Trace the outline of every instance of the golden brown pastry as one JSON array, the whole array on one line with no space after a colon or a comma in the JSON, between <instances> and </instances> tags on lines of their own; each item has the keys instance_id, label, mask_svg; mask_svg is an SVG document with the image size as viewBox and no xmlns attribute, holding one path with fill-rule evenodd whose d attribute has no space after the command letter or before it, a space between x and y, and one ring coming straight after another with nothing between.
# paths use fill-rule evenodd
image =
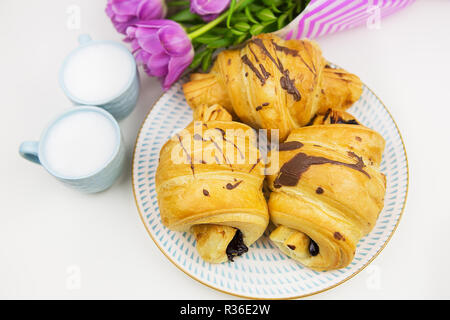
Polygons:
<instances>
[{"instance_id":1,"label":"golden brown pastry","mask_svg":"<svg viewBox=\"0 0 450 320\"><path fill-rule=\"evenodd\" d=\"M156 188L160 212L163 224L173 230L193 232L197 241L197 250L204 260L213 263L219 263L227 261L247 251L248 247L262 235L268 224L269 218L267 205L262 192L262 185L264 178L264 168L256 143L256 134L251 128L244 124L232 121L229 112L217 105L196 110L194 122L164 145L160 153L160 160L156 174Z\"/></svg>"},{"instance_id":2,"label":"golden brown pastry","mask_svg":"<svg viewBox=\"0 0 450 320\"><path fill-rule=\"evenodd\" d=\"M316 43L308 40L290 40L286 41L271 34L262 34L250 39L241 49L227 50L220 53L209 74L192 74L190 82L184 84L183 88L188 104L194 109L206 105L219 104L223 106L231 113L237 115L241 121L255 128L280 129L279 137L282 142L292 130L308 124L317 112L322 113L331 107L338 109L345 109L349 107L360 97L362 90L362 84L358 77L343 70L331 68L323 57L320 49Z\"/></svg>"},{"instance_id":3,"label":"golden brown pastry","mask_svg":"<svg viewBox=\"0 0 450 320\"><path fill-rule=\"evenodd\" d=\"M372 230L383 207L386 183L385 177L379 170L385 143L381 135L374 131L361 125L349 114L331 110L324 115L318 116L315 120L317 124L293 130L285 142L279 145L279 151L275 151L273 156L279 156L280 170L269 177L268 184L272 192L268 203L271 220L277 227L270 233L270 238L283 252L304 265L316 270L330 270L346 267L353 259L358 241Z\"/></svg>"}]
</instances>

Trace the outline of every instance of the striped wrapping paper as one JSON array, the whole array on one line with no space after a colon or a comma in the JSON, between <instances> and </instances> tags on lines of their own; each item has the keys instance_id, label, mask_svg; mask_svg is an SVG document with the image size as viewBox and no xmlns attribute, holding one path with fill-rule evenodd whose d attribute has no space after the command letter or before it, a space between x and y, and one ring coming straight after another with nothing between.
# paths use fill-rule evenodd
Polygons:
<instances>
[{"instance_id":1,"label":"striped wrapping paper","mask_svg":"<svg viewBox=\"0 0 450 320\"><path fill-rule=\"evenodd\" d=\"M334 33L343 30L348 29L362 25L372 26L376 26L378 20L398 11L414 2L414 0L311 0L309 4L302 13L298 16L288 25L282 29L276 32L276 34L287 39L312 38Z\"/></svg>"}]
</instances>

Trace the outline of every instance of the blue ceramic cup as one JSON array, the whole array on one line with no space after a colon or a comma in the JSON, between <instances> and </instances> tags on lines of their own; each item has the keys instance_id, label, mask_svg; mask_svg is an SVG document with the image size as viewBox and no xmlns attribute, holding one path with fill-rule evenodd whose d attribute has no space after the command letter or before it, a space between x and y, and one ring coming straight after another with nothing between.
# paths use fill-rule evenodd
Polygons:
<instances>
[{"instance_id":1,"label":"blue ceramic cup","mask_svg":"<svg viewBox=\"0 0 450 320\"><path fill-rule=\"evenodd\" d=\"M79 46L71 52L65 59L59 73L59 80L61 88L67 97L71 100L74 105L82 105L97 106L106 110L110 113L118 120L122 120L131 113L136 106L139 94L139 76L134 57L126 47L120 43L112 41L93 41L89 35L84 34L79 37ZM111 87L112 92L108 92L104 95L100 95L84 94L70 88L67 83L66 74L69 65L76 57L79 64L80 54L83 59L95 59L83 62L83 66L88 70L83 75L83 71L78 72L76 77L77 87L92 80L89 71L93 70L107 79L113 78L121 84ZM90 86L95 93L95 86L101 91L112 85L106 83L96 83L87 86L86 91ZM119 66L110 62L111 67L106 68L107 64L95 63L96 59L101 62L108 61L114 58L120 59ZM128 74L122 76L117 73L121 66L129 70ZM96 46L97 50L96 56L86 54L86 49L93 50Z\"/></svg>"},{"instance_id":2,"label":"blue ceramic cup","mask_svg":"<svg viewBox=\"0 0 450 320\"><path fill-rule=\"evenodd\" d=\"M52 121L43 132L39 141L28 141L24 142L20 145L19 152L21 156L30 161L41 165L53 176L65 184L80 191L88 193L93 193L102 191L110 187L117 179L123 170L125 159L125 152L120 128L116 120L107 112L101 108L90 106L74 108L65 112ZM114 132L114 136L108 141L112 142L112 152L110 158L101 166L94 169L90 174L77 176L59 173L49 165L49 161L46 157L50 130L62 120L76 113L95 113L105 118L113 126L111 132ZM89 154L83 154L82 157L89 157Z\"/></svg>"}]
</instances>

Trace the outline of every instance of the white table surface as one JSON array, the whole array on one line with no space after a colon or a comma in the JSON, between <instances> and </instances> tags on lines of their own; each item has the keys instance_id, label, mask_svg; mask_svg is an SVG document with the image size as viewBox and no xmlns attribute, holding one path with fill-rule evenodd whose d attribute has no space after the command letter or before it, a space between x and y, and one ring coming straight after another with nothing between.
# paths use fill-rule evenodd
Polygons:
<instances>
[{"instance_id":1,"label":"white table surface","mask_svg":"<svg viewBox=\"0 0 450 320\"><path fill-rule=\"evenodd\" d=\"M61 63L66 54L77 45L77 35L88 32L95 39L121 40L104 13L105 1L74 0L32 1L2 0L0 4L0 38L2 42L0 61L1 114L0 201L0 298L50 298L67 299L76 298L199 299L228 299L233 297L208 288L187 276L168 261L149 237L138 215L131 187L131 156L137 132L144 117L162 92L156 80L143 76L141 97L135 111L121 123L128 152L128 165L125 173L109 191L94 195L80 194L65 187L51 177L40 167L24 160L18 155L18 145L25 140L37 140L46 123L57 114L72 107L58 86L57 75ZM308 299L425 298L450 298L449 284L450 252L449 246L450 222L449 187L450 175L446 164L450 156L450 18L450 0L418 0L415 4L401 12L381 21L380 29L372 30L364 27L317 39L326 57L358 75L384 101L398 124L406 144L410 171L410 184L406 208L398 229L388 245L369 267L344 284ZM71 14L80 9L79 27Z\"/></svg>"}]
</instances>

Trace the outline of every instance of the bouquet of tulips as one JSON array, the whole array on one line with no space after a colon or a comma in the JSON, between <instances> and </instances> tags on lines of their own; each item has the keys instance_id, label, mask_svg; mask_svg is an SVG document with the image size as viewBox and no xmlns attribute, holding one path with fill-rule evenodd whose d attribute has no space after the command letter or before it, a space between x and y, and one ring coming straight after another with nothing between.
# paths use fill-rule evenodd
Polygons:
<instances>
[{"instance_id":1,"label":"bouquet of tulips","mask_svg":"<svg viewBox=\"0 0 450 320\"><path fill-rule=\"evenodd\" d=\"M277 31L278 35L288 39L305 37L312 38L355 27L362 24L377 23L381 17L387 16L412 3L415 0L391 0L387 1L367 0L192 0L188 1L140 0L108 0L106 11L117 31L125 35L124 41L129 42L137 62L142 65L147 74L161 79L165 91L189 68L193 69L200 68L205 71L210 67L215 51L235 46L258 34Z\"/></svg>"},{"instance_id":2,"label":"bouquet of tulips","mask_svg":"<svg viewBox=\"0 0 450 320\"><path fill-rule=\"evenodd\" d=\"M294 19L306 6L310 1L292 0L204 0L178 1L148 0L108 0L106 12L111 19L117 31L126 35L125 41L130 43L137 62L141 64L148 75L161 78L163 87L166 91L182 74L188 68L195 69L199 67L205 71L210 67L215 50L237 45L257 34L271 32L281 29Z\"/></svg>"}]
</instances>

